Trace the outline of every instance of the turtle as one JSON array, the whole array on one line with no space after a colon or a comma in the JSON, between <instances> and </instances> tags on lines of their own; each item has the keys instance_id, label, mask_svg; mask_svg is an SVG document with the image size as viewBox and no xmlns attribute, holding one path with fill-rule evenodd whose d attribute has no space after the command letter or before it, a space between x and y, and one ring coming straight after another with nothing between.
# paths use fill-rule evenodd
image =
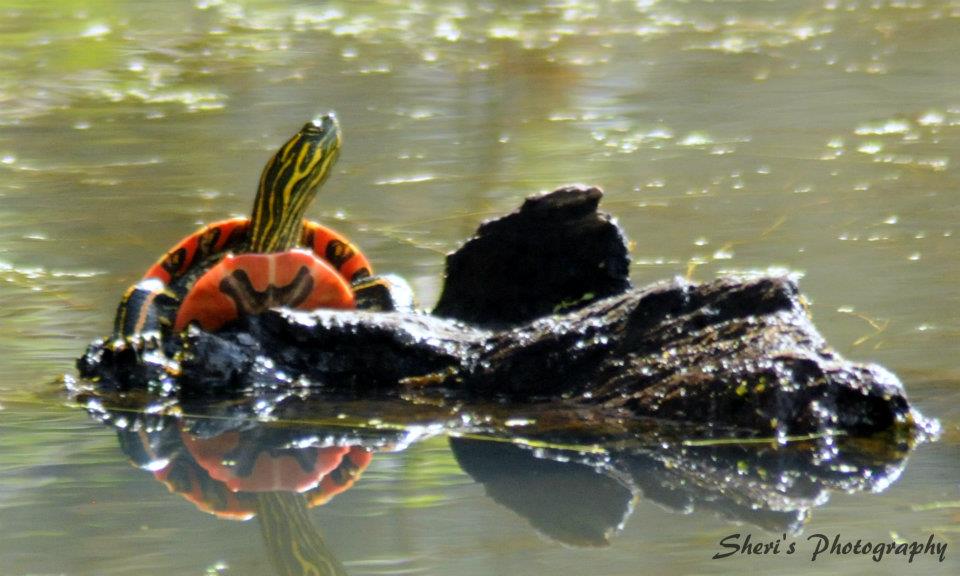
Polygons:
<instances>
[{"instance_id":1,"label":"turtle","mask_svg":"<svg viewBox=\"0 0 960 576\"><path fill-rule=\"evenodd\" d=\"M250 218L231 218L211 223L190 234L165 253L122 297L115 318L112 342L122 347L127 342L155 338L161 341L193 324L213 332L241 317L259 313L276 306L306 309L324 308L392 310L412 307L412 293L403 280L393 275L373 276L369 260L346 237L330 228L304 218L305 211L339 155L342 136L335 114L331 112L308 122L274 154L263 169Z\"/></svg>"}]
</instances>

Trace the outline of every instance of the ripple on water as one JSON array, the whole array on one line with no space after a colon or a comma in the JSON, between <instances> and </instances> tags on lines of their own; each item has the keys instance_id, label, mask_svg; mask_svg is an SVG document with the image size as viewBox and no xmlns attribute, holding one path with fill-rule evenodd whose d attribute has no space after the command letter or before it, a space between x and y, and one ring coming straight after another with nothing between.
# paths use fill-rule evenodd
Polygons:
<instances>
[{"instance_id":1,"label":"ripple on water","mask_svg":"<svg viewBox=\"0 0 960 576\"><path fill-rule=\"evenodd\" d=\"M422 574L427 573L427 569L422 565L423 559L412 556L383 556L374 554L364 559L344 562L344 566L351 572L379 575L393 575Z\"/></svg>"},{"instance_id":2,"label":"ripple on water","mask_svg":"<svg viewBox=\"0 0 960 576\"><path fill-rule=\"evenodd\" d=\"M406 185L407 184L419 183L431 181L436 179L436 176L432 174L416 174L418 175L404 176L399 176L391 178L381 179L374 182L374 185L381 186Z\"/></svg>"}]
</instances>

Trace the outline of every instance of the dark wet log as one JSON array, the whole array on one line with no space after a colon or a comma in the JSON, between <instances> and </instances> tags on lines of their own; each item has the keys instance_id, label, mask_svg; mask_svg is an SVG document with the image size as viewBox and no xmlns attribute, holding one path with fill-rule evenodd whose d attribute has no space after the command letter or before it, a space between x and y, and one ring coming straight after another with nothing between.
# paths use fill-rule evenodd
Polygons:
<instances>
[{"instance_id":1,"label":"dark wet log","mask_svg":"<svg viewBox=\"0 0 960 576\"><path fill-rule=\"evenodd\" d=\"M762 277L747 279L730 277L703 284L692 284L677 280L603 300L573 314L539 322L497 335L486 346L466 387L476 394L503 393L521 397L566 395L609 408L625 409L625 413L780 434L808 434L834 427L855 434L887 429L912 417L901 383L880 366L850 363L828 348L804 310L796 283L788 277Z\"/></svg>"},{"instance_id":2,"label":"dark wet log","mask_svg":"<svg viewBox=\"0 0 960 576\"><path fill-rule=\"evenodd\" d=\"M303 378L301 384L325 390L368 392L398 389L398 383L407 377L466 369L468 362L482 347L489 333L451 321L421 314L362 312L340 312L329 310L311 312L270 311L217 335L193 329L186 335L183 351L181 387L185 394L205 396L239 391L290 387L292 379Z\"/></svg>"},{"instance_id":3,"label":"dark wet log","mask_svg":"<svg viewBox=\"0 0 960 576\"><path fill-rule=\"evenodd\" d=\"M184 362L184 386L196 393L224 386L233 390L273 387L276 372L328 389L403 389L426 396L434 394L470 401L500 398L521 403L562 401L569 405L593 407L629 418L652 417L772 435L803 435L838 429L859 436L910 424L913 417L900 382L882 367L847 362L829 348L810 323L800 301L796 284L787 277L762 277L750 279L726 278L699 285L678 280L604 299L582 309L501 332L486 332L436 317L330 311L268 313L235 330L214 335L196 331L190 336Z\"/></svg>"},{"instance_id":4,"label":"dark wet log","mask_svg":"<svg viewBox=\"0 0 960 576\"><path fill-rule=\"evenodd\" d=\"M181 397L309 388L320 393L376 391L456 399L465 402L505 400L517 403L543 403L602 413L604 419L650 417L741 431L762 436L804 435L834 430L856 435L913 427L915 418L897 378L878 366L850 363L829 349L806 315L796 282L789 277L725 278L699 285L678 279L641 289L628 289L625 240L609 217L596 212L600 191L590 188L565 188L527 201L519 211L481 226L477 236L448 258L447 281L436 314L473 324L422 314L329 311L300 312L274 311L247 320L216 335L193 329L166 354L180 359L179 371L150 356L95 344L80 363L82 374L130 388L173 379ZM502 328L488 332L476 324Z\"/></svg>"},{"instance_id":5,"label":"dark wet log","mask_svg":"<svg viewBox=\"0 0 960 576\"><path fill-rule=\"evenodd\" d=\"M630 287L627 246L621 230L608 215L596 211L603 193L599 189L572 186L559 189L549 194L528 198L518 211L504 217L486 222L480 226L476 234L459 249L447 257L445 286L433 313L438 316L462 320L476 326L491 328L514 325L552 314L559 308L571 310L597 299L621 293Z\"/></svg>"}]
</instances>

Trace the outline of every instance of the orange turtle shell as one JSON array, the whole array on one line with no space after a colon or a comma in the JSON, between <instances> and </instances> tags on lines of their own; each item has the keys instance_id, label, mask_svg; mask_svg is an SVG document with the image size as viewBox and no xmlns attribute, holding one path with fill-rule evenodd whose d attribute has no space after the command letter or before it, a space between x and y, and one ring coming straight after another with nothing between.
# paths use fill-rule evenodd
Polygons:
<instances>
[{"instance_id":1,"label":"orange turtle shell","mask_svg":"<svg viewBox=\"0 0 960 576\"><path fill-rule=\"evenodd\" d=\"M143 278L157 278L167 285L177 282L191 270L204 264L208 259L215 258L228 251L238 249L248 236L250 219L241 217L214 222L187 236L170 249L144 274ZM371 266L367 259L345 236L334 230L312 221L305 220L299 244L330 263L349 282L371 275Z\"/></svg>"},{"instance_id":2,"label":"orange turtle shell","mask_svg":"<svg viewBox=\"0 0 960 576\"><path fill-rule=\"evenodd\" d=\"M373 453L361 446L353 446L343 456L339 465L324 476L317 487L304 494L310 508L325 504L335 496L351 488L370 464L373 457Z\"/></svg>"},{"instance_id":3,"label":"orange turtle shell","mask_svg":"<svg viewBox=\"0 0 960 576\"><path fill-rule=\"evenodd\" d=\"M240 444L241 437L239 432L228 432L212 438L200 439L182 431L181 438L190 455L215 480L220 482L232 492L253 492L276 491L304 492L316 488L327 475L341 466L343 458L350 451L349 447L334 446L322 448L263 450L257 453L252 463L234 462L233 456Z\"/></svg>"},{"instance_id":4,"label":"orange turtle shell","mask_svg":"<svg viewBox=\"0 0 960 576\"><path fill-rule=\"evenodd\" d=\"M248 494L231 492L224 484L216 480L188 454L182 454L171 460L167 465L153 473L154 477L165 485L170 492L178 494L200 510L224 519L237 520L248 520L257 515L257 501Z\"/></svg>"},{"instance_id":5,"label":"orange turtle shell","mask_svg":"<svg viewBox=\"0 0 960 576\"><path fill-rule=\"evenodd\" d=\"M187 450L171 459L165 466L153 472L154 477L165 485L173 493L178 494L202 511L224 519L247 520L258 514L256 493L281 491L302 493L309 508L325 504L333 497L351 488L371 462L373 455L368 449L359 446L345 447L334 446L304 450L299 456L294 450L264 450L257 454L251 469L241 470L247 466L233 460L240 442L240 433L232 432L208 439L196 438L182 430L180 436Z\"/></svg>"},{"instance_id":6,"label":"orange turtle shell","mask_svg":"<svg viewBox=\"0 0 960 576\"><path fill-rule=\"evenodd\" d=\"M355 306L354 294L346 279L329 264L311 252L299 248L284 252L265 254L246 254L228 255L201 276L184 299L177 313L173 328L179 332L192 322L197 322L206 331L216 331L225 324L242 316L259 314L270 308L282 306L308 310L319 308L351 309Z\"/></svg>"}]
</instances>

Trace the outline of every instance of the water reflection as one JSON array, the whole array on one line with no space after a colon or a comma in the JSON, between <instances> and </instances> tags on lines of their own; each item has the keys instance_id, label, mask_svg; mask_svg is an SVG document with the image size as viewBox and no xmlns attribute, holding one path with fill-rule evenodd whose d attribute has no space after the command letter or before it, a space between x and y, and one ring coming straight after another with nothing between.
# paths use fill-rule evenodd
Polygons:
<instances>
[{"instance_id":1,"label":"water reflection","mask_svg":"<svg viewBox=\"0 0 960 576\"><path fill-rule=\"evenodd\" d=\"M363 446L299 446L302 433L259 427L252 430L229 432L212 437L197 436L169 421L166 427L151 432L141 429L136 432L117 430L121 448L136 467L151 471L156 479L203 511L223 518L245 520L256 517L256 494L277 491L303 494L309 507L324 504L334 496L350 488L370 462L373 454Z\"/></svg>"},{"instance_id":2,"label":"water reflection","mask_svg":"<svg viewBox=\"0 0 960 576\"><path fill-rule=\"evenodd\" d=\"M605 547L625 527L642 499L683 514L709 514L776 533L799 533L815 508L825 505L832 493L882 492L900 476L911 448L910 441L884 437L857 440L838 437L809 438L789 443L710 437L702 430L679 430L654 422L614 434L607 428L574 425L561 414L530 411L504 419L496 407L453 410L394 399L364 400L298 395L271 398L271 417L262 418L264 399L181 404L168 398L111 394L88 388L75 396L93 418L116 430L120 448L130 462L202 511L227 520L255 520L261 527L264 549L278 574L346 574L334 551L326 546L320 531L337 530L308 512L359 484L379 453L399 451L434 434L446 433L458 467L484 488L486 496L515 513L542 535L571 547Z\"/></svg>"},{"instance_id":3,"label":"water reflection","mask_svg":"<svg viewBox=\"0 0 960 576\"><path fill-rule=\"evenodd\" d=\"M631 516L634 502L643 498L680 513L713 512L731 521L744 522L772 532L799 532L813 509L826 503L831 492L881 492L897 479L905 466L908 447L879 443L872 446L847 444L835 450L813 442L799 442L783 448L772 444L751 445L717 440L715 445L690 446L688 441L662 441L657 445L624 449L610 447L597 454L583 454L576 451L533 449L508 443L455 439L450 443L462 469L484 485L490 497L528 519L541 533L569 545L603 545Z\"/></svg>"},{"instance_id":4,"label":"water reflection","mask_svg":"<svg viewBox=\"0 0 960 576\"><path fill-rule=\"evenodd\" d=\"M229 520L246 520L257 517L266 549L278 574L344 574L344 570L327 547L306 513L306 509L322 505L353 486L372 460L372 452L361 445L301 446L303 432L259 426L249 430L229 432L212 437L197 436L169 421L172 426L160 429L158 438L142 429L138 432L118 431L121 447L133 462L149 470L158 464L166 463L152 473L156 479L203 511ZM168 457L143 449L152 447L156 440L170 452ZM143 463L137 459L149 454Z\"/></svg>"},{"instance_id":5,"label":"water reflection","mask_svg":"<svg viewBox=\"0 0 960 576\"><path fill-rule=\"evenodd\" d=\"M299 574L330 575L346 573L306 511L328 503L331 499L353 487L370 464L376 452L405 446L406 431L352 430L344 427L298 426L283 422L261 422L241 417L219 420L208 417L184 417L158 399L140 399L142 411L128 403L105 408L101 399L82 394L81 401L95 418L116 429L119 445L131 464L151 474L173 494L184 498L199 510L225 520L258 520L266 553L278 575Z\"/></svg>"}]
</instances>

